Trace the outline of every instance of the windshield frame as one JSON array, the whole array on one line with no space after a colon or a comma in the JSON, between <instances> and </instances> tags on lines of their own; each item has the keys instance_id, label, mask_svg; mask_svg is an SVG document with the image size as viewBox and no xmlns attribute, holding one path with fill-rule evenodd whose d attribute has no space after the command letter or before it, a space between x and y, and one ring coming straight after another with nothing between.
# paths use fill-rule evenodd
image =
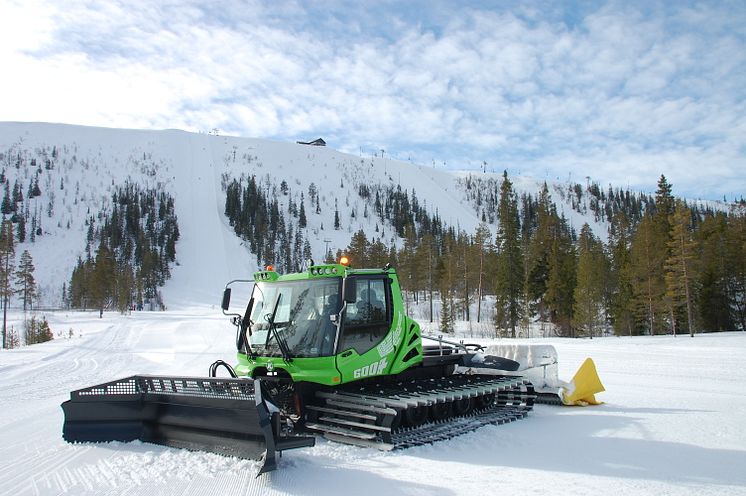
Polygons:
<instances>
[{"instance_id":1,"label":"windshield frame","mask_svg":"<svg viewBox=\"0 0 746 496\"><path fill-rule=\"evenodd\" d=\"M316 358L334 355L339 327L339 314L342 309L342 276L338 277L310 278L288 280L256 281L251 296L255 299L251 314L251 324L248 339L251 347L257 356L284 356L275 336L275 330L286 346L290 356L294 358ZM271 317L274 313L274 330L271 330Z\"/></svg>"}]
</instances>

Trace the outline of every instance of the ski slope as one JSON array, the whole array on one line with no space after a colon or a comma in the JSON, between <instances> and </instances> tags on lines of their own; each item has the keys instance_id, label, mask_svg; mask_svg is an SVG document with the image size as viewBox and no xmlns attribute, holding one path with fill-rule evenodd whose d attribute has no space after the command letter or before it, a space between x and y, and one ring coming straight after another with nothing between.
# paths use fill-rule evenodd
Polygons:
<instances>
[{"instance_id":1,"label":"ski slope","mask_svg":"<svg viewBox=\"0 0 746 496\"><path fill-rule=\"evenodd\" d=\"M560 355L560 376L568 379L585 356L593 356L607 391L598 395L606 404L597 407L577 408L538 405L527 419L502 426L489 426L457 438L427 446L386 453L318 440L316 448L286 451L276 472L257 477L258 463L140 443L66 444L61 437L63 418L60 406L71 390L135 373L203 375L213 359L234 357L233 330L219 310L205 305L162 312L136 312L129 316L107 313L100 321L95 313L56 313L48 314L55 341L0 353L0 392L4 405L0 425L0 495L106 495L267 495L404 494L408 495L513 494L640 495L657 494L692 495L746 495L746 429L742 428L746 412L746 359L741 351L746 347L745 333L672 337L611 338L588 340L532 340L554 344ZM22 315L12 315L15 324Z\"/></svg>"},{"instance_id":2,"label":"ski slope","mask_svg":"<svg viewBox=\"0 0 746 496\"><path fill-rule=\"evenodd\" d=\"M380 238L385 244L402 244L389 224L376 215L370 200L361 199L358 186L400 188L432 215L437 213L443 222L472 234L480 223L480 210L466 199L464 179L472 174L483 179L502 180L498 174L444 170L385 158L354 156L328 148L257 139L209 135L173 130L152 131L90 127L59 124L0 122L0 168L11 189L17 182L23 192L35 177L41 186L41 197L25 199L26 215L39 217L43 234L18 244L17 253L28 250L33 258L43 307L60 307L63 283L68 283L78 258L83 255L90 218L110 208L113 192L127 181L172 194L181 235L177 248L177 265L172 270L173 277L162 293L169 309L214 301L226 281L247 276L256 270L256 259L233 233L224 214L225 200L222 180L255 178L258 184L276 199L289 222L298 223L287 211L291 201L298 205L303 197L308 225L302 232L311 245L314 260L323 259L328 247L333 253L348 246L354 233L362 229L370 241ZM557 193L559 185L552 185L553 197L576 230L589 221L599 236L606 236L606 225L571 209ZM513 178L518 191L536 195L543 183L527 177ZM311 205L309 190L312 183L319 194L319 212ZM339 212L341 229L333 229L335 209ZM278 191L283 180L289 187L288 195ZM49 169L41 165L51 158L54 165Z\"/></svg>"}]
</instances>

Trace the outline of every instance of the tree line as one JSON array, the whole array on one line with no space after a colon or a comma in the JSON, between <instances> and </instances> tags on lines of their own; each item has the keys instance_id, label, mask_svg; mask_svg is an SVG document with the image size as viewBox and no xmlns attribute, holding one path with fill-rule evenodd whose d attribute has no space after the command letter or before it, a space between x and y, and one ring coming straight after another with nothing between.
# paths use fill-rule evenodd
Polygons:
<instances>
[{"instance_id":1,"label":"tree line","mask_svg":"<svg viewBox=\"0 0 746 496\"><path fill-rule=\"evenodd\" d=\"M127 182L113 192L111 209L90 217L85 221L88 227L84 255L80 256L71 276L70 283L63 288L63 298L68 307L82 309L97 308L102 316L104 309L115 308L120 311L142 307L149 304L164 307L158 290L170 276L170 264L176 260L176 244L179 238L178 220L175 214L173 197L164 192Z\"/></svg>"},{"instance_id":2,"label":"tree line","mask_svg":"<svg viewBox=\"0 0 746 496\"><path fill-rule=\"evenodd\" d=\"M353 206L349 218L373 216L392 228L398 240L387 239L376 223L375 233L354 232L345 252L357 267L395 265L408 302L428 302L433 321L433 300L438 299L442 332L452 332L455 320L492 321L499 335L515 336L535 324L549 324L557 335L591 337L612 332L621 335L673 333L746 328L746 203L734 203L728 213L676 199L666 178L661 175L655 196L610 189L605 193L593 182L584 189L578 184L558 193L565 200L570 196L573 209L607 221L608 233L602 238L585 223L578 233L553 201L546 183L538 193L517 195L506 172L500 181L486 186L481 178L466 178L464 186L468 198L477 206L483 221L473 234L446 224L420 204L414 191L402 190L400 186L359 184L354 187L364 204ZM254 176L225 182L226 198L225 213L236 233L247 242L259 265L273 264L282 272L299 271L310 256L310 245L304 237L306 221L303 193L298 203L284 180L278 188L267 180L261 184ZM318 191L312 183L307 193L311 208L320 211ZM335 260L344 252L338 249L336 257L327 251L327 261ZM338 205L335 201L335 228L339 228ZM288 197L287 209L279 202L283 195ZM493 223L498 226L494 235L488 225Z\"/></svg>"},{"instance_id":3,"label":"tree line","mask_svg":"<svg viewBox=\"0 0 746 496\"><path fill-rule=\"evenodd\" d=\"M614 208L609 225L608 239L604 241L585 223L578 234L552 201L546 183L536 197L525 193L519 198L505 172L492 210L482 209L485 220L493 217L498 226L494 238L485 222L471 234L449 227L432 234L410 220L404 226L401 247L388 246L380 239L369 240L363 230L354 234L346 250L357 267L391 265L397 266L402 288L414 301L429 301L431 322L433 297L440 298L441 331L452 332L454 320L491 319L499 335L515 336L533 323L550 323L558 336L596 336L610 332L620 335L675 333L707 330L746 329L746 203L734 204L730 212L691 207L672 195L672 187L662 175L654 198L632 203L639 208ZM485 296L492 296L493 308L484 309ZM614 192L615 199L626 197Z\"/></svg>"}]
</instances>

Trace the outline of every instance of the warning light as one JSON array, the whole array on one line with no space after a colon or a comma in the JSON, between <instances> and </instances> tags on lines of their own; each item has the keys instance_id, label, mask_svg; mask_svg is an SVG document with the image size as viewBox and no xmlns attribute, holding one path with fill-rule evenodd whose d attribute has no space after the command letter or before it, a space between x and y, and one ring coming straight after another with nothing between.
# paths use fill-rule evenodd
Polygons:
<instances>
[{"instance_id":1,"label":"warning light","mask_svg":"<svg viewBox=\"0 0 746 496\"><path fill-rule=\"evenodd\" d=\"M342 265L346 266L349 265L349 261L348 257L344 256L343 255L340 259L339 263Z\"/></svg>"},{"instance_id":2,"label":"warning light","mask_svg":"<svg viewBox=\"0 0 746 496\"><path fill-rule=\"evenodd\" d=\"M267 271L273 271L274 269L273 265L267 265L266 268Z\"/></svg>"}]
</instances>

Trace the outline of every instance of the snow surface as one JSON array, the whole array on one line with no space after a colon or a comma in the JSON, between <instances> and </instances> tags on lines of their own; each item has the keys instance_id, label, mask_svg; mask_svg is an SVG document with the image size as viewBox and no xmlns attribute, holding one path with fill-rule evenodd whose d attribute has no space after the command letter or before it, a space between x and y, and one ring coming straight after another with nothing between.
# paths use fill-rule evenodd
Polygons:
<instances>
[{"instance_id":1,"label":"snow surface","mask_svg":"<svg viewBox=\"0 0 746 496\"><path fill-rule=\"evenodd\" d=\"M60 406L71 390L136 373L203 375L213 359L233 357L233 329L217 309L198 306L190 309L134 313L126 317L108 312L100 321L95 313L51 313L47 316L57 337L54 341L0 353L0 391L4 405L0 426L0 495L43 494L181 494L185 495L292 494L409 494L590 494L620 495L637 494L746 495L745 364L746 333L668 337L610 338L587 340L532 340L556 346L560 359L560 377L568 379L586 356L593 356L607 391L598 395L605 405L584 408L538 405L527 419L502 426L488 426L468 434L432 445L387 453L318 440L316 448L286 451L277 471L257 478L258 463L140 443L68 444L61 439L63 416Z\"/></svg>"}]
</instances>

